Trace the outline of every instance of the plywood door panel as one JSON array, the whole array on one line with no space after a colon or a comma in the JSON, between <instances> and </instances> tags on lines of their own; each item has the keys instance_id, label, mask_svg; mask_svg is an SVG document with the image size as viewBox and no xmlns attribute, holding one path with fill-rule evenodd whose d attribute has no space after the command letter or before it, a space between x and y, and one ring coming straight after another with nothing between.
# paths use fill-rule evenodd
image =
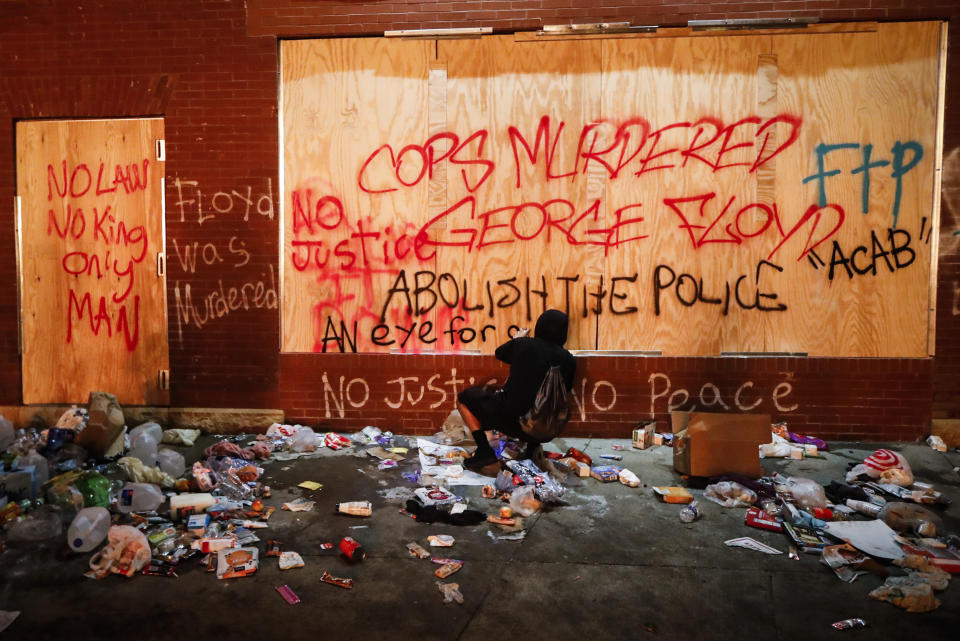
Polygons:
<instances>
[{"instance_id":1,"label":"plywood door panel","mask_svg":"<svg viewBox=\"0 0 960 641\"><path fill-rule=\"evenodd\" d=\"M23 353L23 398L25 403L86 402L90 390L113 392L123 404L168 404L169 392L158 389L158 372L169 368L164 277L158 275L157 256L163 252L162 189L163 163L156 159L156 141L163 138L163 119L122 120L28 121L17 122L17 191L21 201L20 221Z\"/></svg>"}]
</instances>

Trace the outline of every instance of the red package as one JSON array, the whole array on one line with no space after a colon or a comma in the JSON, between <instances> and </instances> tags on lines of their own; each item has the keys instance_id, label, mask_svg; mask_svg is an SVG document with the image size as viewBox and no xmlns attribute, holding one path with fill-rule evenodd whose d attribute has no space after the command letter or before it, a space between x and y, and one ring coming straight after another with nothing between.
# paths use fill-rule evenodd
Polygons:
<instances>
[{"instance_id":1,"label":"red package","mask_svg":"<svg viewBox=\"0 0 960 641\"><path fill-rule=\"evenodd\" d=\"M771 516L761 509L756 507L751 507L747 509L745 517L745 524L752 527L777 532L783 532L782 527L777 519Z\"/></svg>"}]
</instances>

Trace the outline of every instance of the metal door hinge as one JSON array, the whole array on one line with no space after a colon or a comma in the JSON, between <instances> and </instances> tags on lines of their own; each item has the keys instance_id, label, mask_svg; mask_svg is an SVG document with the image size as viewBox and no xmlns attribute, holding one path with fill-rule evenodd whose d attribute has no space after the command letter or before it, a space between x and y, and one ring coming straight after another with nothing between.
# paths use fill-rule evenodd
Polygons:
<instances>
[{"instance_id":1,"label":"metal door hinge","mask_svg":"<svg viewBox=\"0 0 960 641\"><path fill-rule=\"evenodd\" d=\"M159 369L158 372L158 388L161 390L169 390L169 370L165 369Z\"/></svg>"},{"instance_id":2,"label":"metal door hinge","mask_svg":"<svg viewBox=\"0 0 960 641\"><path fill-rule=\"evenodd\" d=\"M165 161L165 139L156 139L156 160L161 162Z\"/></svg>"},{"instance_id":3,"label":"metal door hinge","mask_svg":"<svg viewBox=\"0 0 960 641\"><path fill-rule=\"evenodd\" d=\"M158 277L163 277L165 274L165 256L163 252L157 252L157 273Z\"/></svg>"}]
</instances>

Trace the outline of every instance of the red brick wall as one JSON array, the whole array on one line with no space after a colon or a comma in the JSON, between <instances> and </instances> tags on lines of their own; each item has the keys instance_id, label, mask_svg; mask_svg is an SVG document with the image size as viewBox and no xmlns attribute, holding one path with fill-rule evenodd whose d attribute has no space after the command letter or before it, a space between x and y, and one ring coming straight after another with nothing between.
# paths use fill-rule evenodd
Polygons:
<instances>
[{"instance_id":1,"label":"red brick wall","mask_svg":"<svg viewBox=\"0 0 960 641\"><path fill-rule=\"evenodd\" d=\"M562 23L612 21L679 27L691 19L817 17L822 21L957 19L960 9L954 0L843 0L718 3L659 0L517 0L334 2L319 0L221 0L7 1L0 3L0 150L0 252L0 405L20 402L20 360L17 348L16 272L11 201L15 191L13 121L20 118L163 115L166 123L168 283L172 405L179 406L270 407L286 409L289 418L351 430L370 424L411 432L433 432L452 406L454 388L505 373L492 358L463 356L279 355L279 313L273 308L205 309L209 295L261 281L269 288L277 286L277 37L372 35L391 29L488 25L505 32ZM960 234L960 181L949 169L960 162L960 89L949 81L957 75L957 38L952 38L949 59L936 359L923 360L664 358L589 357L581 359L576 390L579 404L571 434L625 435L632 423L653 413L665 422L669 404L706 408L767 412L801 430L829 437L911 439L927 431L931 416L960 417Z\"/></svg>"}]
</instances>

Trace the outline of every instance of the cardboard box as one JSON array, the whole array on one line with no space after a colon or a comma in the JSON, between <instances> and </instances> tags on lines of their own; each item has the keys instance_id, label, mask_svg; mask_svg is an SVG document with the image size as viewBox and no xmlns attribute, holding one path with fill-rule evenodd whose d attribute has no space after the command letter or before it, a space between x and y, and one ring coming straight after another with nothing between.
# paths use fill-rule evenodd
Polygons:
<instances>
[{"instance_id":1,"label":"cardboard box","mask_svg":"<svg viewBox=\"0 0 960 641\"><path fill-rule=\"evenodd\" d=\"M632 444L633 448L642 450L651 447L654 443L654 434L656 430L656 424L653 420L636 425L632 432Z\"/></svg>"},{"instance_id":2,"label":"cardboard box","mask_svg":"<svg viewBox=\"0 0 960 641\"><path fill-rule=\"evenodd\" d=\"M674 447L674 469L682 474L705 477L729 474L738 474L755 478L764 474L758 457L759 445L770 441L771 427L770 416L763 414L724 414L701 412L671 412Z\"/></svg>"}]
</instances>

